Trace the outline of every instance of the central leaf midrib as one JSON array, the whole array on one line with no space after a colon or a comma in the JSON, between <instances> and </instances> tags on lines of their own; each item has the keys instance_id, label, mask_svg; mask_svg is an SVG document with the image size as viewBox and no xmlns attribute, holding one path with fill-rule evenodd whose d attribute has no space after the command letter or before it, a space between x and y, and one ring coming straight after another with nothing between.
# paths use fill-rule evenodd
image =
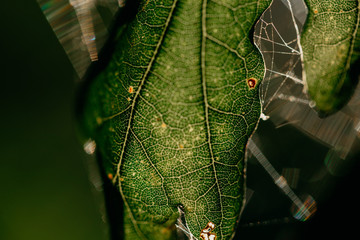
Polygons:
<instances>
[{"instance_id":1,"label":"central leaf midrib","mask_svg":"<svg viewBox=\"0 0 360 240\"><path fill-rule=\"evenodd\" d=\"M201 77L203 94L204 104L205 118L207 133L207 140L211 157L212 164L217 188L219 195L219 199L221 215L221 218L219 226L221 226L224 217L223 214L223 209L221 192L215 166L215 160L212 148L211 140L211 136L209 120L209 106L207 97L206 78L206 40L207 36L206 23L207 0L203 0L202 9L202 16L201 23L202 29L201 33L202 38L201 47L201 57L200 55L201 63L200 69L201 71ZM221 239L223 238L221 229L220 228Z\"/></svg>"},{"instance_id":2,"label":"central leaf midrib","mask_svg":"<svg viewBox=\"0 0 360 240\"><path fill-rule=\"evenodd\" d=\"M143 234L138 226L136 221L124 196L121 184L120 177L120 171L125 150L127 145L135 110L135 107L138 101L142 88L146 81L154 63L156 59L171 21L178 0L174 0L174 1L167 19L162 33L157 44L152 57L141 80L139 84L131 105L130 106L130 114L126 131L123 145L118 163L115 177L113 181L118 182L119 190L124 201L124 203L129 212L129 216L134 226L136 231L141 238L146 238ZM217 175L215 164L215 159L212 147L210 126L209 117L209 105L207 96L206 79L206 41L207 37L206 26L206 18L207 0L203 0L202 6L201 41L201 52L200 57L201 67L200 65L202 89L203 93L204 109L206 126L207 142L209 149L215 180L215 184L217 188L219 196L219 201L221 214L221 218L220 223L218 226L219 228L222 224L223 220L223 209L222 196ZM219 229L221 237L222 239L222 231Z\"/></svg>"}]
</instances>

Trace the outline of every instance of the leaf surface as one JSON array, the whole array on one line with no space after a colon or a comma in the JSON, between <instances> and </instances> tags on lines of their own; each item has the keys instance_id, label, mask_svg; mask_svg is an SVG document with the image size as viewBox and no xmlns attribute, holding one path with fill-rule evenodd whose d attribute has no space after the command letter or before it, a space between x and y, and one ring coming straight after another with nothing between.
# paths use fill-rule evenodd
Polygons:
<instances>
[{"instance_id":1,"label":"leaf surface","mask_svg":"<svg viewBox=\"0 0 360 240\"><path fill-rule=\"evenodd\" d=\"M151 0L141 2L137 15L119 38L116 49L107 67L93 79L88 92L82 120L90 138L95 139L106 172L117 186L123 198L126 212L125 223L125 239L172 239L174 232L174 223L178 216L178 207L184 210L186 223L191 233L197 238L209 222L214 222L217 239L231 239L244 201L245 165L244 161L245 147L258 122L261 109L258 93L258 86L264 75L264 65L260 53L252 43L251 36L252 27L269 4L270 0L214 0L210 1L188 0Z\"/></svg>"},{"instance_id":2,"label":"leaf surface","mask_svg":"<svg viewBox=\"0 0 360 240\"><path fill-rule=\"evenodd\" d=\"M359 71L359 53L360 49L359 34L359 21L360 17L359 4L359 0L305 0L309 10L309 14L301 39L304 57L304 65L309 94L316 104L317 109L322 113L328 114L340 109L348 101L357 82Z\"/></svg>"}]
</instances>

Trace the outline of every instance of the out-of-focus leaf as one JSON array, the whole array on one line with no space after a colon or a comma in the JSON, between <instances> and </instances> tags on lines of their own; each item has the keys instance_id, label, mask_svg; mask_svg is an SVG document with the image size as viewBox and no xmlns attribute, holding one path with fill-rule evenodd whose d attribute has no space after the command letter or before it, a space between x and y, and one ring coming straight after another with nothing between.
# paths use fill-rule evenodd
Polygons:
<instances>
[{"instance_id":1,"label":"out-of-focus leaf","mask_svg":"<svg viewBox=\"0 0 360 240\"><path fill-rule=\"evenodd\" d=\"M355 0L305 0L309 9L309 14L301 39L304 57L304 65L309 94L316 104L316 108L320 113L329 114L341 108L350 98L357 82L359 71L359 52L360 48L359 33L359 22L360 16L359 5L359 1Z\"/></svg>"},{"instance_id":2,"label":"out-of-focus leaf","mask_svg":"<svg viewBox=\"0 0 360 240\"><path fill-rule=\"evenodd\" d=\"M188 230L197 238L210 221L216 225L213 231L218 240L231 239L244 202L244 161L245 147L258 122L261 110L258 88L264 74L264 66L261 55L251 41L252 27L269 4L270 0L217 0L207 1L145 0L140 3L137 15L126 27L119 39L114 53L106 68L93 79L86 97L82 121L89 137L95 139L106 173L118 187L125 204L125 239L171 239L174 235L174 224L179 215L178 209L182 209Z\"/></svg>"}]
</instances>

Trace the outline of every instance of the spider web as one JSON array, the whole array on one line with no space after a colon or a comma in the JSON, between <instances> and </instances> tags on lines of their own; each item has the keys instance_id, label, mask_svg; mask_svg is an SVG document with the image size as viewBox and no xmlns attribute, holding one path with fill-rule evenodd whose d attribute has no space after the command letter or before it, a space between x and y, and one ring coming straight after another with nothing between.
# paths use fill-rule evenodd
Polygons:
<instances>
[{"instance_id":1,"label":"spider web","mask_svg":"<svg viewBox=\"0 0 360 240\"><path fill-rule=\"evenodd\" d=\"M357 87L353 96L349 103L342 109L338 112L326 118L320 118L314 109L316 103L309 99L307 94L306 77L302 70L302 52L300 42L300 30L304 24L307 13L307 9L302 0L274 0L271 6L263 15L255 28L254 41L258 48L262 52L266 67L266 74L260 90L260 95L263 108L262 120L270 118L276 126L280 126L284 124L292 124L314 138L320 141L336 152L341 159L345 159L352 148L354 142L359 133L360 121L360 87Z\"/></svg>"},{"instance_id":2,"label":"spider web","mask_svg":"<svg viewBox=\"0 0 360 240\"><path fill-rule=\"evenodd\" d=\"M79 78L81 80L91 62L98 60L98 53L103 46L108 36L108 28L119 7L123 7L126 0L37 0L42 10L69 58Z\"/></svg>"},{"instance_id":3,"label":"spider web","mask_svg":"<svg viewBox=\"0 0 360 240\"><path fill-rule=\"evenodd\" d=\"M273 0L272 5L265 11L255 27L254 36L254 42L262 53L266 68L265 77L260 87L260 95L262 107L261 121L257 130L248 144L247 151L248 168L247 199L246 205L256 196L263 201L264 193L275 196L280 194L275 191L269 193L262 187L255 186L251 181L252 176L258 176L261 170L253 167L257 164L267 171L275 185L289 198L291 204L286 207L291 210L293 219L286 212L278 214L270 211L256 211L246 206L242 218L242 226L266 225L275 223L292 221L294 218L301 221L309 219L316 211L316 199L320 197L326 190L315 192L311 189L324 189L329 177L341 173L342 167L347 164L346 159L357 149L356 140L359 134L360 126L359 96L360 90L358 86L350 102L340 111L326 118L320 118L314 109L315 103L309 99L307 94L306 77L303 71L302 58L302 51L300 43L300 35L307 16L307 8L302 0ZM268 208L284 207L284 200L279 196L268 204ZM297 159L292 155L283 151L284 147L287 152L298 151L303 147L296 142L307 142L308 148L304 148ZM274 139L282 139L288 142L295 141L290 145L280 141L274 143ZM304 159L312 160L310 172L308 164L304 164ZM289 136L285 131L292 131L293 136ZM264 122L269 119L272 123ZM259 206L258 202L253 204Z\"/></svg>"}]
</instances>

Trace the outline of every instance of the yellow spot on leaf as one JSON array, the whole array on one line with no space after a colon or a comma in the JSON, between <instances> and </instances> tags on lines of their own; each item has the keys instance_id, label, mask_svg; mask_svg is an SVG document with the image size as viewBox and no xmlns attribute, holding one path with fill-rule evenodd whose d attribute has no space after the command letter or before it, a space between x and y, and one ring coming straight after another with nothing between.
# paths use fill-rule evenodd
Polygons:
<instances>
[{"instance_id":1,"label":"yellow spot on leaf","mask_svg":"<svg viewBox=\"0 0 360 240\"><path fill-rule=\"evenodd\" d=\"M131 86L130 85L128 92L130 93L134 93L134 88Z\"/></svg>"},{"instance_id":2,"label":"yellow spot on leaf","mask_svg":"<svg viewBox=\"0 0 360 240\"><path fill-rule=\"evenodd\" d=\"M108 173L107 177L108 177L109 180L112 180L113 178L113 174L112 173Z\"/></svg>"}]
</instances>

